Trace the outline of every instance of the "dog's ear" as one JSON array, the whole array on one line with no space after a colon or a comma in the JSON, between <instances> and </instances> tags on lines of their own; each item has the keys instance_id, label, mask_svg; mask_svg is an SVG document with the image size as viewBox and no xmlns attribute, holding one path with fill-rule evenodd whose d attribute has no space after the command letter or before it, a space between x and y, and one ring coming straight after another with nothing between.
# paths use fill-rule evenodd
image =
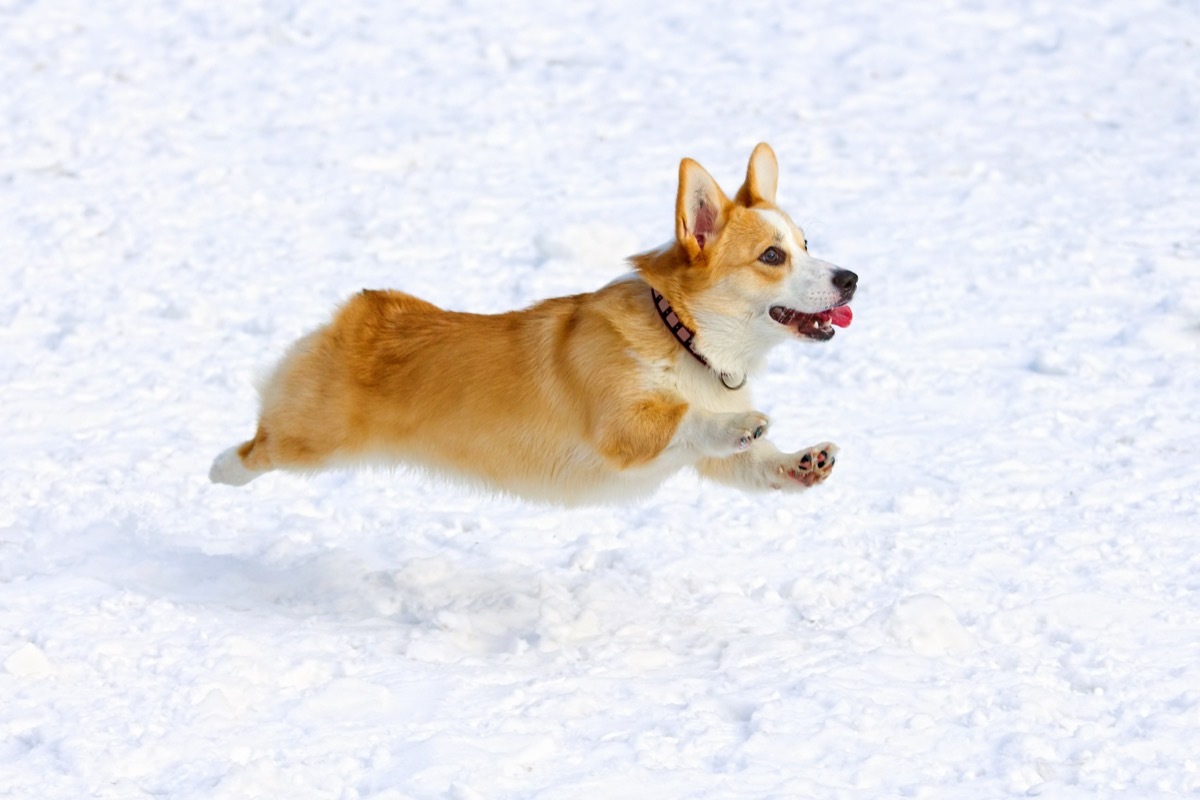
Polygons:
<instances>
[{"instance_id":1,"label":"dog's ear","mask_svg":"<svg viewBox=\"0 0 1200 800\"><path fill-rule=\"evenodd\" d=\"M746 179L736 196L736 202L745 207L750 207L763 201L774 206L776 194L778 177L778 163L772 148L764 141L756 146L750 157Z\"/></svg>"},{"instance_id":2,"label":"dog's ear","mask_svg":"<svg viewBox=\"0 0 1200 800\"><path fill-rule=\"evenodd\" d=\"M690 260L695 260L725 224L726 210L729 200L709 173L699 163L685 157L680 164L676 212L676 239L685 249Z\"/></svg>"}]
</instances>

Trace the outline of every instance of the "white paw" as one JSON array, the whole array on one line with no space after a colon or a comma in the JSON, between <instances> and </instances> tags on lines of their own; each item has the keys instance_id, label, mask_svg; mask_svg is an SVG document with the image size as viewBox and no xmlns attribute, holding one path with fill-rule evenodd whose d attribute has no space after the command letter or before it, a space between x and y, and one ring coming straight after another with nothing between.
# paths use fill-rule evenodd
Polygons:
<instances>
[{"instance_id":1,"label":"white paw","mask_svg":"<svg viewBox=\"0 0 1200 800\"><path fill-rule=\"evenodd\" d=\"M233 486L243 486L263 473L249 470L245 467L238 453L238 446L234 446L227 449L218 455L211 466L209 474L210 481Z\"/></svg>"},{"instance_id":2,"label":"white paw","mask_svg":"<svg viewBox=\"0 0 1200 800\"><path fill-rule=\"evenodd\" d=\"M828 478L836 461L836 456L839 450L837 446L829 442L825 442L783 457L777 469L781 488L787 485L809 487L819 484Z\"/></svg>"},{"instance_id":3,"label":"white paw","mask_svg":"<svg viewBox=\"0 0 1200 800\"><path fill-rule=\"evenodd\" d=\"M768 417L760 412L752 411L743 413L733 413L720 415L722 424L721 436L723 445L729 448L732 453L738 453L749 449L755 441L765 436L769 423Z\"/></svg>"}]
</instances>

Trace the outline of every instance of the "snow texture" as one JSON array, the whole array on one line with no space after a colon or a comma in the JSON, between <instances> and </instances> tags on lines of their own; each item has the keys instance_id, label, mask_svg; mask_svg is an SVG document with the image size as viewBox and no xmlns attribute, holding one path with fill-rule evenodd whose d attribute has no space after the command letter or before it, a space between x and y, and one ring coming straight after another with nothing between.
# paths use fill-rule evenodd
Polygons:
<instances>
[{"instance_id":1,"label":"snow texture","mask_svg":"<svg viewBox=\"0 0 1200 800\"><path fill-rule=\"evenodd\" d=\"M18 798L829 798L1160 797L1200 793L1200 50L1200 5L1172 0L845 2L428 2L0 0L0 656L0 794ZM831 481L804 496L750 496L681 476L639 505L564 511L482 496L399 471L266 476L239 490L207 482L212 457L253 432L256 375L358 288L399 287L450 308L492 312L606 284L627 269L621 258L670 237L678 159L696 157L732 192L760 139L780 155L780 202L805 228L814 254L860 273L854 325L825 345L780 347L754 391L781 447L832 439L843 449Z\"/></svg>"}]
</instances>

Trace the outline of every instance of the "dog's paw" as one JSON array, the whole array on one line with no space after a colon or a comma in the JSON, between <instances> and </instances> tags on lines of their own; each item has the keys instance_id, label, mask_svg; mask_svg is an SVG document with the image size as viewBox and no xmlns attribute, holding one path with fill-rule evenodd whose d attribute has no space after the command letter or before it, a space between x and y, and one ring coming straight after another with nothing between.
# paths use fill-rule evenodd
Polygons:
<instances>
[{"instance_id":1,"label":"dog's paw","mask_svg":"<svg viewBox=\"0 0 1200 800\"><path fill-rule=\"evenodd\" d=\"M811 487L824 481L830 474L836 462L836 456L839 449L836 445L827 442L819 444L784 457L778 469L780 488L790 485L794 486Z\"/></svg>"},{"instance_id":2,"label":"dog's paw","mask_svg":"<svg viewBox=\"0 0 1200 800\"><path fill-rule=\"evenodd\" d=\"M227 449L218 455L210 468L209 476L210 482L239 487L247 484L262 473L249 470L245 466L238 452L238 445Z\"/></svg>"},{"instance_id":3,"label":"dog's paw","mask_svg":"<svg viewBox=\"0 0 1200 800\"><path fill-rule=\"evenodd\" d=\"M723 444L728 447L734 453L744 452L757 440L765 436L769 423L768 417L760 412L752 411L743 413L732 413L722 415L724 424L722 432Z\"/></svg>"}]
</instances>

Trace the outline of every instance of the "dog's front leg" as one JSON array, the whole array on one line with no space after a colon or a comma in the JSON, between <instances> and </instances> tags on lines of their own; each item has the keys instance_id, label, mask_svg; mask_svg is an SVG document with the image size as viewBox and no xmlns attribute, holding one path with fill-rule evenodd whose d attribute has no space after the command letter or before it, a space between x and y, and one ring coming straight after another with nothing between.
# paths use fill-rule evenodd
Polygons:
<instances>
[{"instance_id":1,"label":"dog's front leg","mask_svg":"<svg viewBox=\"0 0 1200 800\"><path fill-rule=\"evenodd\" d=\"M688 411L681 421L670 444L670 449L696 456L719 459L746 452L765 435L769 422L766 415L756 411L724 413L716 413L693 408Z\"/></svg>"},{"instance_id":2,"label":"dog's front leg","mask_svg":"<svg viewBox=\"0 0 1200 800\"><path fill-rule=\"evenodd\" d=\"M655 461L680 467L694 463L699 459L721 459L748 451L766 432L769 418L759 412L716 413L689 407L684 403L662 398L652 398L607 414L597 436L598 450L608 461L619 469L626 469Z\"/></svg>"},{"instance_id":3,"label":"dog's front leg","mask_svg":"<svg viewBox=\"0 0 1200 800\"><path fill-rule=\"evenodd\" d=\"M706 477L724 484L748 490L803 490L822 482L828 477L835 463L838 448L834 444L826 442L789 454L783 454L768 441L760 438L747 450L725 458L707 458L697 464L698 471Z\"/></svg>"}]
</instances>

